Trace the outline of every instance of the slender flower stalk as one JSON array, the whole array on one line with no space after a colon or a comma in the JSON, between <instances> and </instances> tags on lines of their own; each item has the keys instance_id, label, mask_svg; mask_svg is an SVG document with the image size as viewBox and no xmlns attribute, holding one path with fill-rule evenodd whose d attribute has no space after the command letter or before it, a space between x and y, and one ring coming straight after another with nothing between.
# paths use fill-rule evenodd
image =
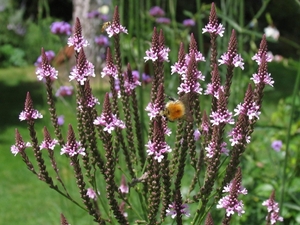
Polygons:
<instances>
[{"instance_id":1,"label":"slender flower stalk","mask_svg":"<svg viewBox=\"0 0 300 225\"><path fill-rule=\"evenodd\" d=\"M28 142L24 142L22 137L18 130L19 129L15 129L15 138L16 142L14 146L13 144L11 147L11 151L14 156L15 156L19 153L21 156L23 160L27 166L28 169L36 175L38 175L34 168L33 164L32 164L25 151L25 149L33 146Z\"/></svg>"},{"instance_id":2,"label":"slender flower stalk","mask_svg":"<svg viewBox=\"0 0 300 225\"><path fill-rule=\"evenodd\" d=\"M118 100L118 96L117 92L115 88L116 80L120 81L122 88L121 90L122 94L122 98L124 106L129 102L127 98L125 103L124 79L122 75L121 60L120 39L119 34L120 32L127 33L127 30L120 25L120 20L118 11L118 7L115 7L113 21L110 27L107 28L107 32L109 32L109 28L113 29L109 35L114 36L115 50L116 54L115 55L116 66L114 63L109 48L107 50L106 61L107 67L103 69L102 75L109 75L109 81L111 86L112 98L112 112L115 117L119 117ZM120 147L123 149L128 167L130 172L131 176L134 177L134 173L132 167L131 155L134 154L129 152L123 137L122 129L124 129L126 125L130 128L126 135L131 135L131 124L129 116L128 118L129 111L127 111L126 124L122 122L116 125L116 136L117 136L114 147L117 152L119 151Z\"/></svg>"},{"instance_id":3,"label":"slender flower stalk","mask_svg":"<svg viewBox=\"0 0 300 225\"><path fill-rule=\"evenodd\" d=\"M163 66L164 68L163 62L166 61L168 62L168 53L170 50L169 48L164 46L164 38L162 30L158 33L156 29L157 28L154 28L152 38L151 48L150 49L146 51L146 56L144 57L145 61L151 60L153 62L154 66L154 75L151 92L151 103L153 104L156 98L157 94L158 86L162 83L163 83L164 76L163 75L164 71Z\"/></svg>"},{"instance_id":4,"label":"slender flower stalk","mask_svg":"<svg viewBox=\"0 0 300 225\"><path fill-rule=\"evenodd\" d=\"M15 154L19 152L28 168L31 171L41 180L47 183L49 187L53 189L71 201L78 206L81 207L75 200L71 198L67 191L64 193L59 189L57 185L54 185L52 178L50 177L45 165L44 160L42 157L41 148L45 147L49 149L53 152L52 148L53 148L56 143L57 145L57 141L50 140L49 136L47 137L47 141L42 142L41 147L39 146L34 127L34 120L41 117L37 110L33 110L33 104L30 95L28 91L25 103L25 110L21 113L23 118L24 117L28 124L28 129L30 133L31 141L33 143L24 143L20 133L16 129L16 145L12 146L11 151ZM33 147L34 155L40 170L39 172L36 172L33 165L24 151L26 147L30 147L28 146ZM52 166L56 167L56 163L52 161Z\"/></svg>"},{"instance_id":5,"label":"slender flower stalk","mask_svg":"<svg viewBox=\"0 0 300 225\"><path fill-rule=\"evenodd\" d=\"M25 102L25 106L24 111L21 112L19 116L20 121L26 120L29 123L34 124L34 120L37 119L43 118L42 114L37 111L38 110L33 109L33 103L31 99L30 94L28 91L27 94Z\"/></svg>"},{"instance_id":6,"label":"slender flower stalk","mask_svg":"<svg viewBox=\"0 0 300 225\"><path fill-rule=\"evenodd\" d=\"M189 65L189 61L192 55L194 55L197 63L206 61L204 57L200 51L198 51L198 48L197 43L194 37L193 33L192 32L191 36L189 48L189 55L188 53L185 57L187 64L188 65ZM194 118L197 125L199 125L201 122L201 110L200 105L199 94L202 94L203 89L201 88L199 88L199 92L195 91L198 92L194 95L197 95L191 100L194 102L193 105L189 106L196 110L193 110ZM203 81L204 81L205 78L201 71L196 70L197 66L195 64L192 73L194 73L194 82L196 82L192 85L197 85L198 82Z\"/></svg>"},{"instance_id":7,"label":"slender flower stalk","mask_svg":"<svg viewBox=\"0 0 300 225\"><path fill-rule=\"evenodd\" d=\"M281 222L283 221L283 217L279 216L279 212L280 210L277 202L275 202L275 191L273 190L271 195L269 199L264 201L262 204L262 205L267 207L268 214L266 218L267 223L265 224L270 225L277 224L275 223L279 221Z\"/></svg>"},{"instance_id":8,"label":"slender flower stalk","mask_svg":"<svg viewBox=\"0 0 300 225\"><path fill-rule=\"evenodd\" d=\"M148 155L152 156L154 160L158 161L159 163L164 159L165 155L165 153L171 152L171 148L167 144L164 139L164 127L165 121L161 115L158 112L162 111L164 107L164 92L163 85L162 83L159 87L158 92L158 96L154 104L155 108L152 109L157 112L152 122L155 127L156 125L156 129L152 136L146 145Z\"/></svg>"},{"instance_id":9,"label":"slender flower stalk","mask_svg":"<svg viewBox=\"0 0 300 225\"><path fill-rule=\"evenodd\" d=\"M268 54L267 43L266 39L266 35L263 35L258 52L250 59L254 60L259 66L262 62L262 58L264 54L265 56L265 61L267 62L271 62L272 60L272 58L270 54Z\"/></svg>"},{"instance_id":10,"label":"slender flower stalk","mask_svg":"<svg viewBox=\"0 0 300 225\"><path fill-rule=\"evenodd\" d=\"M235 115L239 115L235 127L230 131L228 136L230 137L229 141L233 147L231 151L231 157L226 169L226 171L222 185L223 186L231 180L240 162L240 156L245 150L246 145L250 142L250 137L248 128L249 126L249 121L254 117L258 117L259 114L258 109L253 99L253 92L252 87L249 83L247 91L244 98L244 103L238 105ZM219 199L222 190L219 190Z\"/></svg>"},{"instance_id":11,"label":"slender flower stalk","mask_svg":"<svg viewBox=\"0 0 300 225\"><path fill-rule=\"evenodd\" d=\"M61 152L61 154L66 154L69 158L70 156L71 164L73 167L77 184L77 185L79 189L80 195L86 208L91 216L93 216L95 221L99 222L102 220L100 216L100 212L97 211L94 207L87 193L86 185L79 162L79 160L78 156L81 155L85 155L85 149L81 147L81 143L75 139L75 134L73 129L71 125L70 124L68 128L67 143L62 147Z\"/></svg>"},{"instance_id":12,"label":"slender flower stalk","mask_svg":"<svg viewBox=\"0 0 300 225\"><path fill-rule=\"evenodd\" d=\"M63 225L69 225L69 224L65 216L61 213L61 217L60 224Z\"/></svg>"},{"instance_id":13,"label":"slender flower stalk","mask_svg":"<svg viewBox=\"0 0 300 225\"><path fill-rule=\"evenodd\" d=\"M189 153L191 160L191 164L195 169L196 165L196 148L194 136L193 126L193 117L194 107L193 103L197 97L201 92L200 84L198 82L199 77L201 77L200 73L197 69L196 61L195 56L196 55L192 54L190 56L187 73L186 76L181 84L185 84L181 91L182 91L187 95L188 101L188 106L189 112L191 119L188 119L186 123L185 131L187 134L187 141L189 152ZM186 116L188 116L187 112L186 111Z\"/></svg>"},{"instance_id":14,"label":"slender flower stalk","mask_svg":"<svg viewBox=\"0 0 300 225\"><path fill-rule=\"evenodd\" d=\"M92 167L94 168L96 164L101 165L100 168L104 168L104 163L99 151L97 144L96 131L95 125L93 123L95 116L94 117L93 112L95 109L96 104L100 104L97 98L92 95L92 90L89 82L86 82L83 91L81 91L84 100L82 100L82 113L84 116L82 120L84 124L84 131L85 137L87 141L87 145L86 146L90 151L86 151L87 154L83 156L83 164L86 170L87 176L89 178L89 182L93 184L94 184L95 180L94 174L92 172ZM82 89L81 85L79 89Z\"/></svg>"},{"instance_id":15,"label":"slender flower stalk","mask_svg":"<svg viewBox=\"0 0 300 225\"><path fill-rule=\"evenodd\" d=\"M126 138L128 147L124 147L123 149L125 156L127 162L128 168L132 168L132 165L137 161L136 158L136 150L135 146L133 129L132 120L132 112L130 102L130 93L135 89L135 85L133 81L132 71L131 70L129 64L128 66L129 70L124 74L126 79L125 82L122 78L121 86L121 99L124 106L127 106L124 108L124 112L126 131ZM136 177L135 176L133 169L130 169L129 171L132 178ZM120 131L119 130L119 135L121 135ZM125 144L122 145L125 146Z\"/></svg>"},{"instance_id":16,"label":"slender flower stalk","mask_svg":"<svg viewBox=\"0 0 300 225\"><path fill-rule=\"evenodd\" d=\"M75 51L78 52L84 47L88 46L89 44L87 40L82 36L82 29L81 24L79 18L76 18L74 32L73 36L69 37L68 42L68 46L74 46Z\"/></svg>"},{"instance_id":17,"label":"slender flower stalk","mask_svg":"<svg viewBox=\"0 0 300 225\"><path fill-rule=\"evenodd\" d=\"M232 124L233 122L232 115L228 110L226 106L226 100L223 92L220 89L219 94L219 98L217 104L217 112L212 112L211 116L212 118L211 122L212 128L212 134L210 142L207 148L211 157L207 161L207 168L204 183L200 190L200 192L194 197L195 199L200 198L202 203L198 209L199 214L202 214L205 209L207 203L209 199L209 195L211 194L217 176L220 163L220 158L222 151L224 147L223 138L224 128L226 124ZM196 220L199 218L196 216Z\"/></svg>"},{"instance_id":18,"label":"slender flower stalk","mask_svg":"<svg viewBox=\"0 0 300 225\"><path fill-rule=\"evenodd\" d=\"M212 69L215 67L213 66L217 64L217 52L216 39L218 35L221 37L222 37L225 29L221 23L219 24L218 22L215 5L216 4L212 3L211 8L209 19L209 23L202 29L202 33L206 33L207 31L210 35L211 51L211 56L210 61L211 69Z\"/></svg>"},{"instance_id":19,"label":"slender flower stalk","mask_svg":"<svg viewBox=\"0 0 300 225\"><path fill-rule=\"evenodd\" d=\"M181 79L181 83L178 89L178 93L181 98L186 98L185 108L186 106L186 123L184 128L181 123L178 124L178 128L177 137L177 143L183 142L188 144L187 148L189 151L192 166L196 168L197 161L196 156L196 148L194 136L194 128L193 130L194 122L193 124L194 119L193 115L195 114L197 121L200 121L200 113L196 110L192 109L198 109L199 105L198 96L202 93L202 89L199 84L198 80L204 80L204 76L202 74L197 68L197 61L206 61L202 55L197 48L197 44L192 33L189 49L189 53L185 55L184 54L183 44L181 44L178 55L178 62L171 68L173 72L179 73ZM182 177L184 166L185 154L181 154L182 158L177 161L181 161L181 165L179 166L180 170L177 175L177 185L180 185L180 181ZM187 141L181 140L180 136L183 137L182 135L185 131L186 135ZM173 166L176 162L178 157L174 157ZM177 148L175 148L175 153L178 153ZM179 133L180 130L183 133ZM180 149L183 151L185 149Z\"/></svg>"},{"instance_id":20,"label":"slender flower stalk","mask_svg":"<svg viewBox=\"0 0 300 225\"><path fill-rule=\"evenodd\" d=\"M59 181L63 188L67 196L71 197L70 196L64 183L59 173L59 171L56 160L54 156L54 149L57 144L58 144L58 140L54 139L52 139L49 132L45 126L43 132L44 136L44 140L41 144L40 147L41 151L42 149L46 149L48 152L51 163L51 165L54 170L56 174L56 179Z\"/></svg>"},{"instance_id":21,"label":"slender flower stalk","mask_svg":"<svg viewBox=\"0 0 300 225\"><path fill-rule=\"evenodd\" d=\"M208 213L205 221L205 225L214 225L213 220L213 219L210 213Z\"/></svg>"},{"instance_id":22,"label":"slender flower stalk","mask_svg":"<svg viewBox=\"0 0 300 225\"><path fill-rule=\"evenodd\" d=\"M159 209L160 202L161 196L160 192L162 189L163 195L163 209L167 209L166 208L170 201L170 186L165 186L170 183L170 178L168 173L168 169L163 172L163 186L161 186L162 168L169 163L167 158L168 154L171 150L170 146L166 143L164 135L165 133L165 125L166 121L158 112L150 121L153 131L149 136L149 140L146 145L147 151L149 157L147 170L149 175L147 182L149 190L148 189L149 195L148 200L149 208L149 212L148 216L149 224L155 224L157 221L156 215ZM160 112L164 107L164 88L163 84L160 84L157 93L157 97L154 103L155 111ZM165 216L165 211L161 216L163 220Z\"/></svg>"},{"instance_id":23,"label":"slender flower stalk","mask_svg":"<svg viewBox=\"0 0 300 225\"><path fill-rule=\"evenodd\" d=\"M147 161L149 161L149 166L148 168L149 174L147 182L148 184L148 190L149 194L148 199L148 218L149 224L156 224L157 220L156 216L159 211L160 199L160 191L161 187L160 180L161 176L160 175L160 162L152 158L151 158ZM154 125L154 130L157 130L157 125Z\"/></svg>"},{"instance_id":24,"label":"slender flower stalk","mask_svg":"<svg viewBox=\"0 0 300 225\"><path fill-rule=\"evenodd\" d=\"M176 195L176 200L171 204L169 204L169 208L166 210L167 214L167 216L171 216L174 219L176 216L176 220L177 224L182 224L182 216L190 217L190 212L187 204L182 204L182 201L179 190L178 192L177 190Z\"/></svg>"},{"instance_id":25,"label":"slender flower stalk","mask_svg":"<svg viewBox=\"0 0 300 225\"><path fill-rule=\"evenodd\" d=\"M70 77L70 81L75 80L81 85L85 85L84 84L89 78L90 77L95 77L94 66L93 64L87 61L83 48L81 48L78 53L77 63L70 74L69 79Z\"/></svg>"},{"instance_id":26,"label":"slender flower stalk","mask_svg":"<svg viewBox=\"0 0 300 225\"><path fill-rule=\"evenodd\" d=\"M200 110L198 95L202 93L202 89L199 84L198 80L204 80L204 77L201 72L197 70L197 62L201 61L205 61L203 55L198 51L196 42L192 33L189 48L189 53L185 55L183 44L180 45L178 56L178 62L174 64L171 68L172 73L178 73L180 76L180 85L178 89L178 93L181 99L185 99L186 115L186 123L184 124L179 121L177 127L176 142L174 152L174 156L172 162L172 168L177 166L178 170L175 183L175 190L181 187L181 183L182 176L183 178L187 150L189 150L189 154L191 159L191 165L196 169L197 160L196 157L196 149L193 125L194 127L194 119L193 115L195 115L197 123L200 123L200 112L197 111ZM193 189L197 181L197 176L195 176L191 184L191 188ZM173 173L174 168L171 172Z\"/></svg>"},{"instance_id":27,"label":"slender flower stalk","mask_svg":"<svg viewBox=\"0 0 300 225\"><path fill-rule=\"evenodd\" d=\"M202 33L206 33L207 32L211 34L212 35L218 35L222 37L224 33L225 28L224 28L222 24L218 24L218 22L216 14L215 4L213 3L212 2L211 9L209 19L209 23L204 27L206 28L202 28Z\"/></svg>"},{"instance_id":28,"label":"slender flower stalk","mask_svg":"<svg viewBox=\"0 0 300 225\"><path fill-rule=\"evenodd\" d=\"M177 165L179 161L180 151L182 144L184 129L184 122L180 119L177 124L176 131L175 144L174 149L172 154L173 156L171 160L171 165L170 163L171 171L170 170L171 176L172 176L177 168ZM186 56L184 46L184 45L181 41L178 53L178 61L172 66L171 67L171 75L175 74L173 73L178 73L180 78L180 84L182 81L182 76L187 73L187 68L186 59L185 61Z\"/></svg>"},{"instance_id":29,"label":"slender flower stalk","mask_svg":"<svg viewBox=\"0 0 300 225\"><path fill-rule=\"evenodd\" d=\"M211 121L212 126L219 126L223 127L226 124L233 124L234 122L233 118L232 117L232 113L227 109L225 96L223 91L219 89L218 99L218 103L217 108L216 110L212 112L210 116L211 118L210 123Z\"/></svg>"},{"instance_id":30,"label":"slender flower stalk","mask_svg":"<svg viewBox=\"0 0 300 225\"><path fill-rule=\"evenodd\" d=\"M258 65L259 63L258 72L252 75L254 76L250 79L254 81L255 87L253 93L253 100L258 108L259 111L262 106L263 94L264 89L266 85L270 85L272 88L274 83L270 73L268 73L267 62L268 62L267 53L267 44L265 35L264 35L261 41L259 50L257 54L256 55L257 57L252 60L258 59L259 61ZM249 130L248 132L248 136L250 136L254 129L254 125L256 122L258 118L254 116L250 122Z\"/></svg>"},{"instance_id":31,"label":"slender flower stalk","mask_svg":"<svg viewBox=\"0 0 300 225\"><path fill-rule=\"evenodd\" d=\"M46 149L50 151L51 149L52 153L55 147L58 143L59 142L55 139L52 139L49 132L45 126L44 129L44 141L41 143L40 148L41 149Z\"/></svg>"},{"instance_id":32,"label":"slender flower stalk","mask_svg":"<svg viewBox=\"0 0 300 225\"><path fill-rule=\"evenodd\" d=\"M243 208L244 207L243 202L238 200L238 195L241 194L245 195L247 194L247 190L241 186L242 178L241 170L239 167L238 170L233 181L228 185L224 187L223 192L227 192L230 194L220 199L216 207L219 208L223 208L227 211L226 212L225 216L222 222L223 225L227 225L230 224L230 221L233 214L236 213L240 216L245 212Z\"/></svg>"},{"instance_id":33,"label":"slender flower stalk","mask_svg":"<svg viewBox=\"0 0 300 225\"><path fill-rule=\"evenodd\" d=\"M73 37L69 37L68 44L70 46L74 46L75 51L76 65L71 72L69 76L70 80L75 80L77 83L77 92L76 96L77 104L77 118L78 124L77 124L79 135L79 140L80 148L85 150L85 152L82 151L83 163L88 178L90 183L94 183L94 177L92 172L91 174L91 167L90 162L92 160L92 165L95 166L95 157L91 160L90 159L90 155L88 150L90 146L92 153L98 152L94 149L97 149L96 144L96 139L95 130L93 124L91 124L93 120L91 109L94 105L99 103L98 100L91 95L89 87L89 83L90 77L95 77L94 69L94 65L88 62L83 48L87 46L88 44L87 40L82 36L82 29L80 21L78 18L76 18ZM103 168L103 161L99 155L100 154L95 154L100 157L98 157L98 163L100 164L100 168Z\"/></svg>"},{"instance_id":34,"label":"slender flower stalk","mask_svg":"<svg viewBox=\"0 0 300 225\"><path fill-rule=\"evenodd\" d=\"M164 42L162 32L161 30L158 37L158 35L156 29L157 28L154 28L152 40L152 47L148 50L146 52L146 56L144 57L145 61L146 61L150 60L154 62L157 61L161 62L165 61L167 62L169 61L168 56L168 52L171 50L167 47L165 47L163 46Z\"/></svg>"},{"instance_id":35,"label":"slender flower stalk","mask_svg":"<svg viewBox=\"0 0 300 225\"><path fill-rule=\"evenodd\" d=\"M38 80L42 81L41 80L49 78L51 82L57 79L58 77L58 72L54 67L50 66L48 58L45 53L44 49L42 47L41 53L42 61L40 66L38 68L37 66L36 72Z\"/></svg>"},{"instance_id":36,"label":"slender flower stalk","mask_svg":"<svg viewBox=\"0 0 300 225\"><path fill-rule=\"evenodd\" d=\"M110 49L108 46L106 56L106 65L101 73L102 77L107 76L109 76L110 89L112 94L112 107L113 113L118 115L118 101L117 103L118 96L117 92L115 88L115 81L118 77L118 70L116 65L114 64Z\"/></svg>"},{"instance_id":37,"label":"slender flower stalk","mask_svg":"<svg viewBox=\"0 0 300 225\"><path fill-rule=\"evenodd\" d=\"M105 173L106 186L107 196L111 210L113 211L114 215L120 224L129 224L126 218L120 210L117 201L115 197L115 191L117 186L114 180L114 176L116 163L115 153L114 151L111 132L114 128L111 127L120 126L124 126L124 124L121 124L113 115L111 110L111 106L109 100L109 96L110 95L106 94L102 114L100 118L93 123L96 125L98 125L98 121L102 123L100 125L107 127L105 134L105 138L104 147L106 154L105 153L106 158Z\"/></svg>"},{"instance_id":38,"label":"slender flower stalk","mask_svg":"<svg viewBox=\"0 0 300 225\"><path fill-rule=\"evenodd\" d=\"M114 36L115 57L115 61L117 66L118 72L118 78L121 82L121 87L123 87L124 86L122 74L122 67L121 54L120 37L120 33L123 33L128 34L127 29L120 24L120 18L118 8L118 6L116 6L114 10L114 12L113 19L111 24L106 30L109 36L110 37Z\"/></svg>"},{"instance_id":39,"label":"slender flower stalk","mask_svg":"<svg viewBox=\"0 0 300 225\"><path fill-rule=\"evenodd\" d=\"M109 99L109 95L110 94L106 93L104 102L102 114L96 118L93 122L94 125L103 127L103 130L101 131L102 137L103 142L105 143L111 139L111 135L113 131L118 131L118 129L123 129L126 127L125 123L121 120L117 118L117 116L113 113L111 107L112 109ZM103 172L106 179L108 179L108 175L104 166L102 166L102 159L100 164L99 167ZM129 169L132 170L132 166L133 165L129 164ZM100 159L100 157L98 153L96 158ZM113 187L116 187L115 183L110 184L115 186ZM104 144L105 149L111 147L105 147L106 145L105 146ZM131 160L127 158L128 162L129 161ZM98 160L95 161L99 164ZM118 151L117 149L114 151ZM117 154L117 152L114 153ZM116 142L118 141L117 139Z\"/></svg>"},{"instance_id":40,"label":"slender flower stalk","mask_svg":"<svg viewBox=\"0 0 300 225\"><path fill-rule=\"evenodd\" d=\"M225 83L224 88L225 96L227 100L227 104L228 103L230 94L230 89L232 81L234 67L240 67L243 71L244 67L244 63L242 58L241 55L237 54L237 42L235 30L232 30L231 36L228 44L228 48L227 52L223 54L219 60L219 65L226 64L227 66L227 70Z\"/></svg>"},{"instance_id":41,"label":"slender flower stalk","mask_svg":"<svg viewBox=\"0 0 300 225\"><path fill-rule=\"evenodd\" d=\"M153 132L146 146L148 155L152 158L149 159L149 186L150 195L149 198L150 214L148 218L153 224L156 220L155 215L158 211L159 199L162 198L161 220L164 220L166 213L167 208L170 203L171 189L171 179L170 175L168 155L172 150L165 140L166 128L166 121L160 114L156 114L151 121L153 128ZM154 111L160 112L164 106L164 88L163 84L160 84L157 94L157 98L154 104L157 110ZM162 181L162 185L160 188L160 178ZM160 197L160 189L162 193Z\"/></svg>"},{"instance_id":42,"label":"slender flower stalk","mask_svg":"<svg viewBox=\"0 0 300 225\"><path fill-rule=\"evenodd\" d=\"M105 131L110 134L111 134L113 130L114 130L118 127L124 130L125 126L124 122L120 120L111 112L109 100L109 96L110 95L106 94L104 105L104 109L100 117L97 117L93 123L96 125L99 125L104 126L104 131Z\"/></svg>"},{"instance_id":43,"label":"slender flower stalk","mask_svg":"<svg viewBox=\"0 0 300 225\"><path fill-rule=\"evenodd\" d=\"M55 53L51 50L49 51L45 51L45 54L47 59L49 63L51 63L55 57ZM42 62L42 55L40 55L37 59L35 63L34 64L37 68L37 69L41 68Z\"/></svg>"},{"instance_id":44,"label":"slender flower stalk","mask_svg":"<svg viewBox=\"0 0 300 225\"><path fill-rule=\"evenodd\" d=\"M267 46L265 36L263 36L260 46L259 51L256 56L260 58L258 73L253 75L252 81L253 79L255 84L255 88L252 92L252 86L248 84L248 88L244 99L244 103L238 105L236 110L235 108L236 115L239 115L235 128L229 133L231 145L233 146L231 157L230 161L227 167L224 179L222 184L224 185L232 179L232 175L235 171L240 162L240 155L244 152L246 145L250 142L250 138L252 133L254 129L254 125L259 118L263 95L263 91L266 84L272 85L273 81L270 75L267 71L267 63L266 59L267 51ZM220 197L220 190L219 195Z\"/></svg>"},{"instance_id":45,"label":"slender flower stalk","mask_svg":"<svg viewBox=\"0 0 300 225\"><path fill-rule=\"evenodd\" d=\"M120 33L128 33L127 29L120 24L120 17L119 13L118 6L115 6L112 23L106 29L109 37L113 36L114 40L115 61L117 73L117 76L113 77L110 77L111 89L113 88L112 92L113 96L113 113L119 117L119 112L117 102L117 95L115 89L115 81L117 78L120 82L122 100L124 107L129 102L125 94L124 83L124 79L122 71L121 49L120 40ZM115 143L115 149L119 149L120 145L123 150L126 158L127 164L130 169L130 173L132 177L134 177L134 173L132 169L132 161L129 159L132 159L133 153L135 151L132 145L130 147L126 146L121 129L117 128L116 130L117 136L117 140ZM132 130L131 129L132 125L129 116L130 112L128 107L127 107L126 114L127 114L126 118L127 134L127 138L131 138L132 134ZM112 63L112 58L108 54L107 59L107 63ZM126 149L130 148L131 152ZM129 145L133 143L128 143Z\"/></svg>"},{"instance_id":46,"label":"slender flower stalk","mask_svg":"<svg viewBox=\"0 0 300 225\"><path fill-rule=\"evenodd\" d=\"M38 79L41 80L41 79L45 79L46 83L47 99L47 103L49 106L49 111L51 116L51 120L53 125L55 129L55 134L58 139L59 143L62 145L64 144L64 140L58 122L58 117L56 112L55 101L53 95L53 91L52 86L54 79L57 79L58 72L52 67L50 65L47 57L43 48L42 47L41 54L42 58L42 62L41 67L37 69L36 74L38 75Z\"/></svg>"},{"instance_id":47,"label":"slender flower stalk","mask_svg":"<svg viewBox=\"0 0 300 225\"><path fill-rule=\"evenodd\" d=\"M143 140L144 140L142 136L143 134L141 129L142 125L138 109L139 109L139 107L135 88L134 88L130 90L130 97L131 103L133 110L133 119L135 127L136 135L138 141L137 142L138 153L141 164L139 165L143 166L145 162L146 158L146 154L145 153ZM133 81L132 70L130 65L128 62L127 67L127 75L128 83L134 83Z\"/></svg>"},{"instance_id":48,"label":"slender flower stalk","mask_svg":"<svg viewBox=\"0 0 300 225\"><path fill-rule=\"evenodd\" d=\"M44 160L40 151L40 147L39 147L35 129L34 126L34 120L40 118L42 118L42 116L38 111L33 108L33 102L29 93L28 91L26 97L24 111L21 112L20 117L19 115L20 120L26 120L28 125L28 129L30 133L32 148L33 146L34 155L38 164L39 168L39 179L43 180L44 181L52 188L54 188L53 180L52 179L49 175L45 165Z\"/></svg>"},{"instance_id":49,"label":"slender flower stalk","mask_svg":"<svg viewBox=\"0 0 300 225\"><path fill-rule=\"evenodd\" d=\"M161 168L162 168L161 172L162 182L162 199L161 218L163 222L165 217L166 217L167 211L166 211L171 201L171 186L172 182L169 165L170 164L170 160L166 158L163 161L162 159Z\"/></svg>"},{"instance_id":50,"label":"slender flower stalk","mask_svg":"<svg viewBox=\"0 0 300 225\"><path fill-rule=\"evenodd\" d=\"M218 97L216 97L218 94L220 88L223 92L224 91L223 87L219 86L221 85L214 81L216 81L216 79L221 79L217 77L219 76L217 65L218 67L217 58L217 43L216 39L218 35L222 37L225 29L221 23L219 24L218 22L215 5L216 4L212 3L211 8L209 19L209 23L202 29L202 33L206 33L207 31L210 35L211 51L210 61L211 73L211 84L213 87L208 86L208 91L205 93L210 94L211 94L215 97L212 98L212 111L216 111L217 107L217 101Z\"/></svg>"},{"instance_id":51,"label":"slender flower stalk","mask_svg":"<svg viewBox=\"0 0 300 225\"><path fill-rule=\"evenodd\" d=\"M104 164L103 160L98 151L95 127L93 123L94 119L93 110L97 104L100 104L97 98L92 95L92 91L90 85L90 78L95 76L93 63L88 62L83 48L81 48L76 56L76 65L70 75L70 80L77 80L77 111L78 127L80 142L85 151L86 154L83 155L83 164L86 170L87 175L90 183L94 184L94 175L91 171L91 168L98 164L99 168L104 172ZM81 31L80 24L77 24L77 32L78 36L81 36Z\"/></svg>"},{"instance_id":52,"label":"slender flower stalk","mask_svg":"<svg viewBox=\"0 0 300 225\"><path fill-rule=\"evenodd\" d=\"M115 6L114 12L113 19L112 23L105 29L108 34L109 37L116 36L117 36L121 33L129 34L126 28L120 24L119 12L118 11L118 6Z\"/></svg>"},{"instance_id":53,"label":"slender flower stalk","mask_svg":"<svg viewBox=\"0 0 300 225\"><path fill-rule=\"evenodd\" d=\"M222 91L224 92L224 88L225 87L221 86L221 82L219 74L217 65L215 64L213 69L211 73L212 77L211 78L211 83L207 84L207 88L205 92L205 94L213 95L212 96L212 104L211 102L212 107L212 111L216 111L217 109L217 102L219 98L219 92Z\"/></svg>"}]
</instances>

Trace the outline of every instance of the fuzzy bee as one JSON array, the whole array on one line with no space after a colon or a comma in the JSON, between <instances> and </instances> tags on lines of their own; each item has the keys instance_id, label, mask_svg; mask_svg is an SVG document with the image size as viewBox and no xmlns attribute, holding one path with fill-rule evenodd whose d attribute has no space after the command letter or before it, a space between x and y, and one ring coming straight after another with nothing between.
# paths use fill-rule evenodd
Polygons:
<instances>
[{"instance_id":1,"label":"fuzzy bee","mask_svg":"<svg viewBox=\"0 0 300 225\"><path fill-rule=\"evenodd\" d=\"M190 114L189 101L189 95L187 94L183 95L183 96L176 100L172 98L169 98L169 101L167 102L163 111L161 111L161 115L165 117L168 121L173 122L178 120L183 119L189 122L191 122L193 121L193 117L191 113Z\"/></svg>"},{"instance_id":2,"label":"fuzzy bee","mask_svg":"<svg viewBox=\"0 0 300 225\"><path fill-rule=\"evenodd\" d=\"M109 21L105 22L102 26L101 31L103 34L107 27L109 27L111 25L111 21Z\"/></svg>"}]
</instances>

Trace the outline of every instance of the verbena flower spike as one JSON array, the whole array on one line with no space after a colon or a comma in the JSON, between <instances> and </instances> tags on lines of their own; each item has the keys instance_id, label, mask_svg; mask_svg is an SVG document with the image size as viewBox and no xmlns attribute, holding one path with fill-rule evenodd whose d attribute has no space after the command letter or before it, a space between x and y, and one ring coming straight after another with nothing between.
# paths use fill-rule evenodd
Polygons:
<instances>
[{"instance_id":1,"label":"verbena flower spike","mask_svg":"<svg viewBox=\"0 0 300 225\"><path fill-rule=\"evenodd\" d=\"M78 52L84 47L88 46L89 44L87 40L82 36L82 29L81 24L79 18L76 18L75 26L74 31L74 32L73 36L69 37L68 42L68 46L74 46L75 51Z\"/></svg>"}]
</instances>

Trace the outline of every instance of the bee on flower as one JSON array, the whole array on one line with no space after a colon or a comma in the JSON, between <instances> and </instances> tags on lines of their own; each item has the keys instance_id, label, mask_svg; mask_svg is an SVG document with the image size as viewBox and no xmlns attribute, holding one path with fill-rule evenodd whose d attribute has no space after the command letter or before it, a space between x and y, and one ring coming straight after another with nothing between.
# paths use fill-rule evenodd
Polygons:
<instances>
[{"instance_id":1,"label":"bee on flower","mask_svg":"<svg viewBox=\"0 0 300 225\"><path fill-rule=\"evenodd\" d=\"M166 104L164 110L161 111L160 114L165 117L168 121L173 122L178 120L183 119L189 122L191 122L193 121L193 117L190 112L189 105L189 99L188 94L186 94L184 95L178 99L168 98L170 99Z\"/></svg>"}]
</instances>

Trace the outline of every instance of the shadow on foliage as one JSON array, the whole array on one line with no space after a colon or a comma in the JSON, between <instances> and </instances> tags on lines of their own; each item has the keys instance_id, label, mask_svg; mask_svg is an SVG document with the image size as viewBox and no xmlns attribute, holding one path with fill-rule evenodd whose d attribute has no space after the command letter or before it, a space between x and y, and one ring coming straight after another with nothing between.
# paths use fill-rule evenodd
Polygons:
<instances>
[{"instance_id":1,"label":"shadow on foliage","mask_svg":"<svg viewBox=\"0 0 300 225\"><path fill-rule=\"evenodd\" d=\"M296 80L297 72L296 70L291 67L285 67L280 63L271 63L269 67L268 68L268 72L272 74L271 75L274 81L274 87L273 91L267 92L265 94L266 100L264 101L271 101L276 104L277 104L280 99L290 97L293 93L294 85Z\"/></svg>"},{"instance_id":2,"label":"shadow on foliage","mask_svg":"<svg viewBox=\"0 0 300 225\"><path fill-rule=\"evenodd\" d=\"M44 91L43 87L44 86L37 82L19 82L18 85L12 86L8 85L4 82L0 80L0 88L1 92L0 99L1 106L0 115L1 120L0 121L0 126L1 128L0 133L4 132L7 127L14 126L16 127L25 126L26 123L20 123L19 116L20 112L24 109L24 105L27 91L29 91L34 104L34 108L40 108L40 106L44 104L44 101L42 92Z\"/></svg>"}]
</instances>

